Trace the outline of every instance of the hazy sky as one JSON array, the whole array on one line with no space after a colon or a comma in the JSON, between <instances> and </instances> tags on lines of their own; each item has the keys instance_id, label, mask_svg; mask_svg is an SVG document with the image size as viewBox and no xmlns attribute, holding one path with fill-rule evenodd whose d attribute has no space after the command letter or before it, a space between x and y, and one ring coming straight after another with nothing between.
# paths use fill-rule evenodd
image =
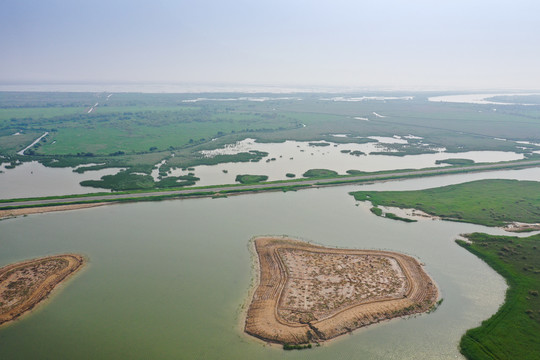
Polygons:
<instances>
[{"instance_id":1,"label":"hazy sky","mask_svg":"<svg viewBox=\"0 0 540 360\"><path fill-rule=\"evenodd\" d=\"M355 87L438 88L540 88L540 1L454 0L403 1L363 0L304 1L286 0L219 1L191 0L149 1L1 0L0 5L0 82L186 82L287 85L325 85Z\"/></svg>"}]
</instances>

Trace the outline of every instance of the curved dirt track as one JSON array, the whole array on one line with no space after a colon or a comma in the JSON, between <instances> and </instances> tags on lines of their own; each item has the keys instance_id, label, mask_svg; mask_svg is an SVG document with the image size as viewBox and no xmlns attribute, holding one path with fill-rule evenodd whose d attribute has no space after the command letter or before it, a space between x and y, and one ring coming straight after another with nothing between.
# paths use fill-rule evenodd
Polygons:
<instances>
[{"instance_id":1,"label":"curved dirt track","mask_svg":"<svg viewBox=\"0 0 540 360\"><path fill-rule=\"evenodd\" d=\"M432 280L423 270L420 264L412 257L394 252L382 251L337 249L318 246L286 238L260 237L255 239L255 247L259 261L260 271L259 284L255 291L247 313L244 330L249 334L266 341L284 344L303 344L311 342L328 340L351 331L360 327L396 317L427 311L433 307L438 297L438 291ZM288 268L283 259L283 251L297 251L324 256L371 257L391 259L397 263L406 280L404 293L383 298L367 298L349 304L338 310L310 320L295 322L285 320L280 314L286 306L284 302L284 289L290 286L289 276L295 271Z\"/></svg>"}]
</instances>

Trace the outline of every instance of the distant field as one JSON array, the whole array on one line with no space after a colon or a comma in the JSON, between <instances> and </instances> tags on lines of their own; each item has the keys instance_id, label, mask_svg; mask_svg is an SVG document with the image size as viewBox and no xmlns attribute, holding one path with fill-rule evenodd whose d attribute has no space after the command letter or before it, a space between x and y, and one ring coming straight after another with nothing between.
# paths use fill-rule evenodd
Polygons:
<instances>
[{"instance_id":1,"label":"distant field","mask_svg":"<svg viewBox=\"0 0 540 360\"><path fill-rule=\"evenodd\" d=\"M512 143L495 140L494 137L522 140L540 141L540 115L537 107L506 107L493 111L492 106L480 105L433 103L420 96L413 100L343 102L321 100L325 94L298 94L302 101L284 99L261 101L206 101L188 102L198 98L232 99L253 97L253 94L123 94L60 93L0 93L0 136L0 150L8 154L29 144L20 137L19 147L2 146L8 136L16 132L28 133L51 132L45 143L35 150L36 155L76 155L82 153L105 156L119 152L129 153L153 152L171 149L180 150L194 145L209 144L212 139L221 138L225 143L249 136L264 141L305 140L329 140L343 142L366 142L362 137L371 136L416 135L424 138L422 142L438 147L445 147L452 151L481 150L502 150L525 151ZM410 139L411 145L391 144L389 148L407 153L416 153L429 150L419 146L420 139ZM350 134L351 138L336 138L329 136L334 133ZM354 117L366 117L369 121L358 120ZM88 112L97 102L99 105Z\"/></svg>"},{"instance_id":2,"label":"distant field","mask_svg":"<svg viewBox=\"0 0 540 360\"><path fill-rule=\"evenodd\" d=\"M88 163L99 163L101 167L125 167L149 174L152 168L163 159L167 159L167 166L179 168L233 161L258 161L262 157L251 154L219 156L211 159L201 155L199 151L219 148L249 137L261 142L282 142L286 140L313 141L322 140L341 143L355 143L376 142L370 136L408 136L408 144L388 144L377 153L398 156L436 152L443 147L450 152L478 150L514 151L528 155L540 149L535 143L540 143L540 106L502 106L494 110L492 105L449 104L428 102L426 93L406 94L415 95L413 100L363 101L339 101L327 100L337 94L251 94L229 93L194 94L80 93L46 93L0 92L0 161L9 162L37 160L48 166L62 167ZM16 154L45 132L50 133L22 156ZM502 141L494 138L528 141L532 144L518 144L513 141ZM367 95L341 94L342 98ZM336 137L332 134L345 134L347 137Z\"/></svg>"}]
</instances>

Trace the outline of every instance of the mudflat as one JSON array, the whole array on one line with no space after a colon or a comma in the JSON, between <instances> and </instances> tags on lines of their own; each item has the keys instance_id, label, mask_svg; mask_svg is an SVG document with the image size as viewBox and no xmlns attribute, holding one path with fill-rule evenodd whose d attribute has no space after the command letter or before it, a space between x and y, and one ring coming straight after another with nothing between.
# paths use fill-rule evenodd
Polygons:
<instances>
[{"instance_id":1,"label":"mudflat","mask_svg":"<svg viewBox=\"0 0 540 360\"><path fill-rule=\"evenodd\" d=\"M17 216L34 214L50 212L72 210L89 208L99 206L107 205L109 203L92 203L90 204L73 204L69 205L47 206L40 207L20 208L16 209L0 210L0 219L6 218L17 217Z\"/></svg>"},{"instance_id":2,"label":"mudflat","mask_svg":"<svg viewBox=\"0 0 540 360\"><path fill-rule=\"evenodd\" d=\"M80 269L84 263L84 257L74 254L61 254L17 263L6 266L0 269L0 324L6 323L15 319L24 313L30 310L46 297L50 292L70 275Z\"/></svg>"},{"instance_id":3,"label":"mudflat","mask_svg":"<svg viewBox=\"0 0 540 360\"><path fill-rule=\"evenodd\" d=\"M253 240L259 265L259 282L248 309L245 324L245 332L266 341L283 344L303 344L328 340L358 328L392 318L425 312L434 307L438 297L438 289L417 260L409 256L395 252L372 250L355 250L327 248L287 238L275 237L260 237Z\"/></svg>"}]
</instances>

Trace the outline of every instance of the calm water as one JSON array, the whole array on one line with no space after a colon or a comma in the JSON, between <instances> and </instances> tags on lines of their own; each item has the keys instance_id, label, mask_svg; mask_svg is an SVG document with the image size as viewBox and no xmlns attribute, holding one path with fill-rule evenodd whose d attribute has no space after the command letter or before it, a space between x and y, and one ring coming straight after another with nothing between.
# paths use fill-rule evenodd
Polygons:
<instances>
[{"instance_id":1,"label":"calm water","mask_svg":"<svg viewBox=\"0 0 540 360\"><path fill-rule=\"evenodd\" d=\"M94 171L88 171L82 174L73 172L73 168L56 168L46 167L35 161L24 163L12 169L5 169L6 163L0 166L0 199L27 197L60 195L89 193L98 191L103 192L107 192L110 190L79 186L79 183L84 180L99 180L102 176L114 174L118 172L120 168L111 168Z\"/></svg>"},{"instance_id":2,"label":"calm water","mask_svg":"<svg viewBox=\"0 0 540 360\"><path fill-rule=\"evenodd\" d=\"M268 156L259 162L229 163L210 166L197 166L194 171L183 171L179 169L172 171L171 175L179 176L192 172L201 179L195 186L226 184L233 184L237 174L257 174L269 176L269 180L286 180L286 173L293 173L300 178L305 171L315 168L324 168L336 171L340 174L346 174L347 170L353 169L365 171L376 171L396 169L416 169L436 166L434 161L449 158L465 158L480 162L496 162L522 159L524 155L511 152L489 151L481 151L458 153L444 153L413 155L401 157L381 155L356 156L340 152L343 150L359 150L367 153L382 150L373 143L361 144L335 144L325 147L309 146L308 142L289 141L282 143L272 143L260 144L251 139L247 139L233 146L215 151L215 153L236 153L255 149L268 152ZM54 168L46 167L35 161L31 161L18 166L14 169L5 169L5 164L0 166L0 199L75 194L110 191L110 190L79 186L82 180L98 180L103 176L117 173L120 168L111 168L94 171L88 171L82 174L74 172L72 168ZM401 139L378 137L381 141L389 142L406 141ZM152 174L157 180L159 170L155 168ZM276 160L267 162L271 157Z\"/></svg>"},{"instance_id":3,"label":"calm water","mask_svg":"<svg viewBox=\"0 0 540 360\"><path fill-rule=\"evenodd\" d=\"M417 169L437 166L435 161L451 158L464 158L473 160L477 162L496 162L522 159L524 155L512 152L492 151L476 151L457 153L440 152L432 154L410 155L405 156L369 155L372 151L385 151L384 143L406 143L408 139L402 138L398 139L390 137L372 137L377 139L382 143L350 144L333 144L322 147L309 145L309 142L288 141L281 143L257 143L252 139L246 139L234 145L207 152L211 154L234 154L254 150L269 152L268 156L258 162L234 163L228 163L209 166L197 166L191 171L183 171L179 169L172 171L172 175L184 175L193 171L201 180L195 185L200 186L235 183L236 174L248 174L267 175L270 181L287 179L286 174L292 173L299 177L309 169L320 168L333 170L343 175L351 169L371 172L396 169ZM342 150L361 151L368 154L357 156L341 152ZM158 176L158 171L154 171L154 175ZM342 136L345 134L337 134L334 136ZM441 167L448 165L437 165Z\"/></svg>"},{"instance_id":4,"label":"calm water","mask_svg":"<svg viewBox=\"0 0 540 360\"><path fill-rule=\"evenodd\" d=\"M461 335L494 313L503 300L505 285L503 279L481 261L456 245L453 240L461 233L476 231L503 232L475 225L427 220L409 224L376 217L370 213L368 204L357 204L347 192L359 189L398 189L419 188L471 180L488 174L469 174L358 186L341 187L282 193L270 193L221 199L200 199L119 205L61 213L50 213L0 221L0 266L23 259L65 252L83 253L90 259L88 266L35 312L0 330L0 359L50 358L55 359L150 359L272 359L276 358L321 359L449 359L462 358L456 347ZM437 312L404 320L394 320L356 331L330 344L308 351L285 352L245 336L240 326L242 310L253 272L248 247L249 238L262 234L285 234L330 246L396 250L418 257L440 287L444 302ZM498 177L540 179L540 169L498 172Z\"/></svg>"}]
</instances>

